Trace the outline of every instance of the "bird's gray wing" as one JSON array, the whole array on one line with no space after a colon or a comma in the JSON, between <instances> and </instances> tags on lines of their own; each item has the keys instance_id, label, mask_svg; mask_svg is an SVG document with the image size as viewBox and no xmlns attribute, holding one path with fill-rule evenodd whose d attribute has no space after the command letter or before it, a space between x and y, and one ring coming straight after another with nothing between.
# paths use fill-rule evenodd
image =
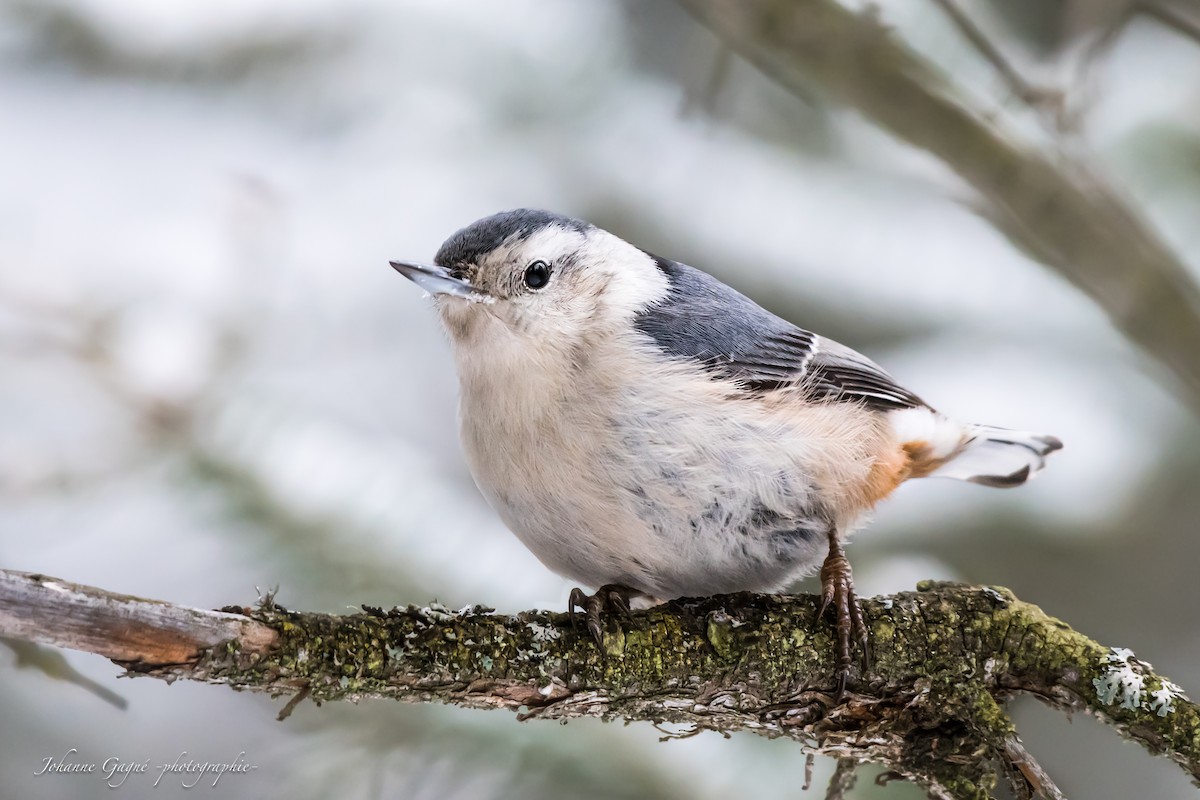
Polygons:
<instances>
[{"instance_id":1,"label":"bird's gray wing","mask_svg":"<svg viewBox=\"0 0 1200 800\"><path fill-rule=\"evenodd\" d=\"M750 299L703 272L677 262L655 257L659 269L666 275L671 287L665 298L647 308L636 319L637 328L670 356L696 361L718 377L733 380L750 392L764 392L791 386L802 388L812 399L860 403L880 411L925 406L920 398L900 385L880 366L848 347L798 327L758 306Z\"/></svg>"}]
</instances>

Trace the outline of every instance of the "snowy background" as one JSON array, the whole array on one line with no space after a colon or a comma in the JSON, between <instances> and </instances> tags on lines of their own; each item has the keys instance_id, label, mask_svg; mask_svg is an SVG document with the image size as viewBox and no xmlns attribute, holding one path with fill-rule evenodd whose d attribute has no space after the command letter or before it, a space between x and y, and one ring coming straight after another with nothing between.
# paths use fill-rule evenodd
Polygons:
<instances>
[{"instance_id":1,"label":"snowy background","mask_svg":"<svg viewBox=\"0 0 1200 800\"><path fill-rule=\"evenodd\" d=\"M367 602L564 608L570 584L546 571L504 528L475 491L456 442L454 370L428 301L387 266L390 258L427 260L452 231L494 210L533 205L585 218L645 247L710 271L794 321L865 351L938 408L966 419L1058 434L1068 445L1036 482L1014 493L937 480L905 485L849 548L863 594L910 590L923 577L1004 585L1104 643L1130 647L1191 692L1200 694L1200 622L1195 617L1200 430L1152 362L1124 342L1087 298L1021 254L964 203L969 193L936 161L886 138L857 116L788 94L720 49L715 38L670 2L386 2L382 0L0 0L0 565L204 608L246 602L275 584L286 607L341 612ZM66 663L128 703L49 677L0 644L0 797L101 796L100 777L34 776L43 759L77 748L80 760L246 759L258 769L186 790L177 778L132 777L109 797L565 798L798 796L805 761L792 743L710 734L660 745L651 725L516 723L509 715L377 702L300 707L284 724L274 721L282 702L201 685L119 680L102 658L66 652ZM1188 263L1200 264L1200 44L1140 22L1125 31L1094 75L1083 138L1101 163ZM1193 796L1184 775L1091 721L1016 702L1017 722L1028 743L1071 797ZM1002 85L925 0L889 0L880 11L902 36L972 91L981 107L1015 113ZM1059 79L1066 59L1043 24L1017 24L983 1L969 7L1038 78ZM862 780L856 797L919 797L912 788Z\"/></svg>"}]
</instances>

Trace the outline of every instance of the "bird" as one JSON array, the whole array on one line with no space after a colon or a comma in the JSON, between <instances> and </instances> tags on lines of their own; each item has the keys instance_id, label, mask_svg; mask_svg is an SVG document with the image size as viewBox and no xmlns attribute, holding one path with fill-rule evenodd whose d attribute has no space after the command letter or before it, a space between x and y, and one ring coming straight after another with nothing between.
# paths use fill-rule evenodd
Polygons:
<instances>
[{"instance_id":1,"label":"bird","mask_svg":"<svg viewBox=\"0 0 1200 800\"><path fill-rule=\"evenodd\" d=\"M487 216L457 231L442 244L431 263L392 260L391 266L430 294L450 343L460 388L459 425L464 454L478 488L505 524L548 569L597 591L571 590L568 612L582 611L588 630L603 649L603 615L639 604L744 591L771 592L818 571L822 586L819 618L834 609L837 693L844 694L858 653L866 660L868 636L845 547L846 539L872 508L910 478L947 477L1003 489L1021 485L1044 467L1047 455L1063 446L1054 436L958 422L940 413L866 356L777 316L704 271L646 251L589 222L544 210L521 208Z\"/></svg>"}]
</instances>

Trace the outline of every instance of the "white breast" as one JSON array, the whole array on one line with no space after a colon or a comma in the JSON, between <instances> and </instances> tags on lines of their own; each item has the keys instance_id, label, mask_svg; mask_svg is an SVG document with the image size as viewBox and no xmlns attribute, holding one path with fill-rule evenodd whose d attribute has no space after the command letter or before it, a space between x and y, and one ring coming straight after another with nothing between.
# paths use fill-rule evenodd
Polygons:
<instances>
[{"instance_id":1,"label":"white breast","mask_svg":"<svg viewBox=\"0 0 1200 800\"><path fill-rule=\"evenodd\" d=\"M525 352L503 353L503 344L489 347L489 364L475 363L459 354L461 434L470 468L481 491L517 536L552 570L590 586L617 582L661 598L743 590L769 590L817 565L827 548L824 533L830 523L846 524L838 499L869 472L876 421L867 412L841 403L839 408L730 399L729 386L713 382L686 366L665 364L636 339L615 338L594 345L583 364L538 364Z\"/></svg>"}]
</instances>

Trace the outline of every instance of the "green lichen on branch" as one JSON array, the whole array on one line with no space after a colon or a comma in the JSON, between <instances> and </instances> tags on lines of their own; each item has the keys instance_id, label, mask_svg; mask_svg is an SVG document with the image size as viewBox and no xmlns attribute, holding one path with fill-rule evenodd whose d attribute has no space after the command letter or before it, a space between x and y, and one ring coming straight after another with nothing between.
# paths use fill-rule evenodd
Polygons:
<instances>
[{"instance_id":1,"label":"green lichen on branch","mask_svg":"<svg viewBox=\"0 0 1200 800\"><path fill-rule=\"evenodd\" d=\"M936 798L986 798L1001 775L1019 798L1062 796L1017 738L1002 702L1022 691L1061 708L1092 712L1157 754L1167 754L1194 777L1200 774L1200 712L1179 690L1126 649L1104 648L1004 590L927 582L915 592L871 599L864 608L873 654L842 699L832 696L832 630L828 620L818 619L816 598L741 594L671 603L607 622L602 652L562 614L535 612L499 616L480 606L455 612L436 606L338 616L286 611L268 599L257 609L237 607L206 611L122 595L42 575L0 569L0 634L106 655L136 674L222 683L294 697L280 713L283 718L305 697L321 701L372 696L518 711L521 718L591 716L672 722L725 732L740 730L800 740L810 749L836 757L841 765L870 760L918 783Z\"/></svg>"},{"instance_id":2,"label":"green lichen on branch","mask_svg":"<svg viewBox=\"0 0 1200 800\"><path fill-rule=\"evenodd\" d=\"M500 616L480 607L454 612L439 607L369 610L350 616L298 613L269 606L244 612L278 632L278 644L266 655L243 653L232 647L208 650L197 664L145 671L221 682L276 693L304 691L316 701L372 697L514 710L523 718L591 716L673 722L722 731L744 730L798 739L819 752L883 764L926 787L936 797L989 797L999 775L1022 781L1009 756L1017 737L1002 705L1011 695L1026 691L1059 708L1089 711L1113 723L1157 754L1167 754L1194 776L1200 775L1200 715L1195 705L1180 697L1167 715L1104 701L1096 684L1112 666L1108 650L1004 590L927 582L913 592L865 601L864 612L871 634L871 662L840 703L833 698L833 634L829 620L817 620L817 598L742 594L673 602L623 618L607 618L603 655L585 632L574 631L567 616L539 611ZM1150 689L1164 684L1144 663L1134 662Z\"/></svg>"}]
</instances>

